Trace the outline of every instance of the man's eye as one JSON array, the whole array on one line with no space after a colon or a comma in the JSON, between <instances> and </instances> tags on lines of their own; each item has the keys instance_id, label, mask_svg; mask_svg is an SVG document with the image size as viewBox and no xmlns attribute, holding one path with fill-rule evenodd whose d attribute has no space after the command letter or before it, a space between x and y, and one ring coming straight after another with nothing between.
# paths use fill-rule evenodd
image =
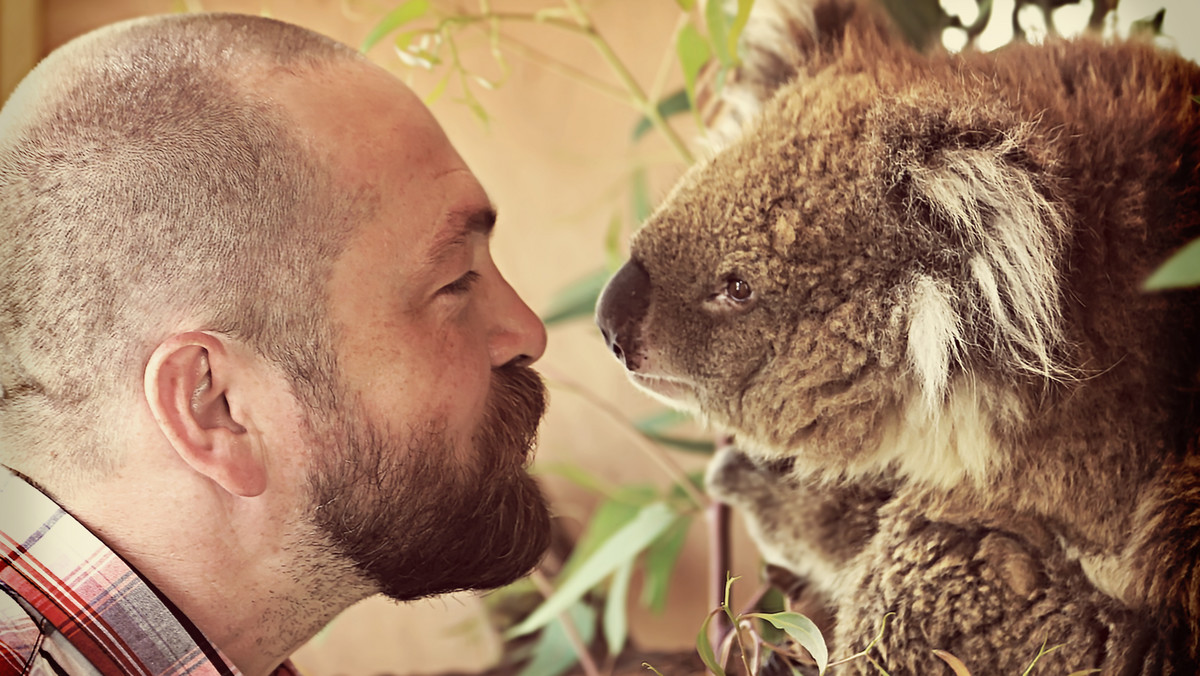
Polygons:
<instances>
[{"instance_id":1,"label":"man's eye","mask_svg":"<svg viewBox=\"0 0 1200 676\"><path fill-rule=\"evenodd\" d=\"M474 271L468 271L467 273L439 290L439 293L451 294L456 295L468 292L479 279L481 275Z\"/></svg>"}]
</instances>

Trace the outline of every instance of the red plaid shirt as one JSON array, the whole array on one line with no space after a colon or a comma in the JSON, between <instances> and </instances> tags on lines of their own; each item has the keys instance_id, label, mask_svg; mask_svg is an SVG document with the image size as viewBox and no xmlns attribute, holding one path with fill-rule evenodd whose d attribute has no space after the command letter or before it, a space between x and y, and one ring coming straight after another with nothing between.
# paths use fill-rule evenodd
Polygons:
<instances>
[{"instance_id":1,"label":"red plaid shirt","mask_svg":"<svg viewBox=\"0 0 1200 676\"><path fill-rule=\"evenodd\" d=\"M240 673L171 602L107 546L44 494L0 465L0 675L104 675L234 676ZM296 676L297 672L286 662L273 676Z\"/></svg>"}]
</instances>

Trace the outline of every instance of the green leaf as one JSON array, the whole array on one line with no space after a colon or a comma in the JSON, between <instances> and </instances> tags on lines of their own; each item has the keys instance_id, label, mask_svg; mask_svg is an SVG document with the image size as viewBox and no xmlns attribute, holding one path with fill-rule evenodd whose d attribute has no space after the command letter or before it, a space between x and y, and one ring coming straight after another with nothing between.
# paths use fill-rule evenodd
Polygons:
<instances>
[{"instance_id":1,"label":"green leaf","mask_svg":"<svg viewBox=\"0 0 1200 676\"><path fill-rule=\"evenodd\" d=\"M648 179L644 166L639 166L632 174L631 206L635 223L641 224L650 216L652 209Z\"/></svg>"},{"instance_id":2,"label":"green leaf","mask_svg":"<svg viewBox=\"0 0 1200 676\"><path fill-rule=\"evenodd\" d=\"M710 46L690 22L679 33L676 44L676 51L685 81L685 89L691 108L695 109L695 86L698 75L704 64L708 61L712 54Z\"/></svg>"},{"instance_id":3,"label":"green leaf","mask_svg":"<svg viewBox=\"0 0 1200 676\"><path fill-rule=\"evenodd\" d=\"M755 0L738 0L736 13L728 29L727 48L732 57L732 61L735 66L740 62L740 57L738 48L741 35L747 23L752 9L754 5Z\"/></svg>"},{"instance_id":4,"label":"green leaf","mask_svg":"<svg viewBox=\"0 0 1200 676\"><path fill-rule=\"evenodd\" d=\"M1174 254L1145 280L1142 290L1151 291L1179 288L1185 288L1200 285L1200 237L1190 242Z\"/></svg>"},{"instance_id":5,"label":"green leaf","mask_svg":"<svg viewBox=\"0 0 1200 676\"><path fill-rule=\"evenodd\" d=\"M697 652L711 674L715 676L725 676L725 672L721 665L718 661L708 636L709 624L720 610L715 610L707 616L702 625L696 640Z\"/></svg>"},{"instance_id":6,"label":"green leaf","mask_svg":"<svg viewBox=\"0 0 1200 676\"><path fill-rule=\"evenodd\" d=\"M811 620L802 614L793 612L782 612L778 613L749 613L745 617L756 617L762 619L783 630L809 652L817 664L820 673L824 673L829 661L828 648L819 630Z\"/></svg>"},{"instance_id":7,"label":"green leaf","mask_svg":"<svg viewBox=\"0 0 1200 676\"><path fill-rule=\"evenodd\" d=\"M714 442L676 437L659 433L646 433L646 436L656 442L664 445L676 450L701 455L713 455L716 451L716 446Z\"/></svg>"},{"instance_id":8,"label":"green leaf","mask_svg":"<svg viewBox=\"0 0 1200 676\"><path fill-rule=\"evenodd\" d=\"M449 82L451 73L447 72L436 84L434 88L424 98L424 103L428 106L433 105L444 93Z\"/></svg>"},{"instance_id":9,"label":"green leaf","mask_svg":"<svg viewBox=\"0 0 1200 676\"><path fill-rule=\"evenodd\" d=\"M653 542L648 549L643 563L644 571L644 579L641 597L641 604L659 614L665 609L667 597L674 569L686 540L691 523L690 516L681 519L662 536Z\"/></svg>"},{"instance_id":10,"label":"green leaf","mask_svg":"<svg viewBox=\"0 0 1200 676\"><path fill-rule=\"evenodd\" d=\"M1200 104L1200 95L1195 95L1191 97L1192 101L1198 104Z\"/></svg>"},{"instance_id":11,"label":"green leaf","mask_svg":"<svg viewBox=\"0 0 1200 676\"><path fill-rule=\"evenodd\" d=\"M633 559L677 520L678 516L664 503L658 502L643 508L634 519L615 533L586 561L571 575L562 581L558 589L540 606L523 621L504 635L509 639L527 634L544 626L565 609L575 602L620 566Z\"/></svg>"},{"instance_id":12,"label":"green leaf","mask_svg":"<svg viewBox=\"0 0 1200 676\"><path fill-rule=\"evenodd\" d=\"M688 112L691 108L688 91L684 89L679 89L658 102L656 108L659 115L664 119L668 119L676 115ZM655 127L647 116L643 115L638 121L634 128L631 139L636 142Z\"/></svg>"},{"instance_id":13,"label":"green leaf","mask_svg":"<svg viewBox=\"0 0 1200 676\"><path fill-rule=\"evenodd\" d=\"M719 62L725 67L731 67L735 65L735 58L729 47L730 28L732 21L730 16L725 10L725 2L721 0L707 0L705 8L705 18L712 47Z\"/></svg>"},{"instance_id":14,"label":"green leaf","mask_svg":"<svg viewBox=\"0 0 1200 676\"><path fill-rule=\"evenodd\" d=\"M533 648L533 656L517 676L559 676L569 670L578 660L578 656L561 620L555 620L539 637ZM595 635L596 622L594 611L583 603L576 603L568 609L567 614L578 630L584 644L590 644Z\"/></svg>"},{"instance_id":15,"label":"green leaf","mask_svg":"<svg viewBox=\"0 0 1200 676\"><path fill-rule=\"evenodd\" d=\"M617 500L610 499L603 502L594 510L584 531L580 536L572 552L559 575L559 579L565 579L571 575L581 566L611 537L635 518L640 510L640 506Z\"/></svg>"},{"instance_id":16,"label":"green leaf","mask_svg":"<svg viewBox=\"0 0 1200 676\"><path fill-rule=\"evenodd\" d=\"M635 428L646 434L658 433L693 419L691 415L685 412L669 408L634 421Z\"/></svg>"},{"instance_id":17,"label":"green leaf","mask_svg":"<svg viewBox=\"0 0 1200 676\"><path fill-rule=\"evenodd\" d=\"M561 289L551 301L549 308L542 317L542 322L548 326L581 317L590 317L594 315L597 301L602 290L612 273L605 267L592 272Z\"/></svg>"},{"instance_id":18,"label":"green leaf","mask_svg":"<svg viewBox=\"0 0 1200 676\"><path fill-rule=\"evenodd\" d=\"M607 268L610 272L615 272L623 262L624 256L620 249L623 222L619 214L614 214L606 230L605 237L605 256Z\"/></svg>"},{"instance_id":19,"label":"green leaf","mask_svg":"<svg viewBox=\"0 0 1200 676\"><path fill-rule=\"evenodd\" d=\"M691 11L695 4L696 0L676 0L677 3L682 11L687 12Z\"/></svg>"},{"instance_id":20,"label":"green leaf","mask_svg":"<svg viewBox=\"0 0 1200 676\"><path fill-rule=\"evenodd\" d=\"M712 441L691 439L666 434L665 430L675 426L690 419L691 415L681 412L669 409L634 422L635 427L648 438L654 441L677 450L696 454L711 455L715 453L716 447Z\"/></svg>"},{"instance_id":21,"label":"green leaf","mask_svg":"<svg viewBox=\"0 0 1200 676\"><path fill-rule=\"evenodd\" d=\"M624 649L628 634L627 602L633 567L633 559L618 567L614 573L605 602L603 621L604 634L610 655L615 657Z\"/></svg>"},{"instance_id":22,"label":"green leaf","mask_svg":"<svg viewBox=\"0 0 1200 676\"><path fill-rule=\"evenodd\" d=\"M430 10L430 0L407 0L388 13L377 23L364 40L360 48L361 52L366 52L386 36L403 25L424 16Z\"/></svg>"}]
</instances>

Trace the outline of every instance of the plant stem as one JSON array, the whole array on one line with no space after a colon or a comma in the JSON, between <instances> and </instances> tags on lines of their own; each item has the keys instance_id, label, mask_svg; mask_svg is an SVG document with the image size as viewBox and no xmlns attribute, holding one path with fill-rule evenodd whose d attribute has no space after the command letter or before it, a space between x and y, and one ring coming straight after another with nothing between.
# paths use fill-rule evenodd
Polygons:
<instances>
[{"instance_id":1,"label":"plant stem","mask_svg":"<svg viewBox=\"0 0 1200 676\"><path fill-rule=\"evenodd\" d=\"M563 612L558 618L562 623L566 634L580 661L581 666L587 676L601 676L601 672L583 641L577 627L567 612ZM536 569L530 574L530 578L543 596L548 599L554 591L548 579L540 569Z\"/></svg>"},{"instance_id":2,"label":"plant stem","mask_svg":"<svg viewBox=\"0 0 1200 676\"><path fill-rule=\"evenodd\" d=\"M552 378L552 383L574 392L618 423L621 428L634 432L630 436L634 441L636 447L647 455L679 485L698 508L705 508L711 503L710 499L698 490L686 473L666 452L646 439L640 432L633 428L623 414L612 405L598 397L585 387L547 367L541 367L547 376Z\"/></svg>"},{"instance_id":3,"label":"plant stem","mask_svg":"<svg viewBox=\"0 0 1200 676\"><path fill-rule=\"evenodd\" d=\"M706 517L709 528L708 542L709 546L710 577L709 584L709 608L723 607L725 601L726 585L730 568L729 519L730 511L726 504L716 501L711 501L706 511ZM711 645L719 645L733 628L726 613L719 613L709 627Z\"/></svg>"},{"instance_id":4,"label":"plant stem","mask_svg":"<svg viewBox=\"0 0 1200 676\"><path fill-rule=\"evenodd\" d=\"M658 131L664 135L684 162L690 166L696 160L682 139L657 110L657 103L649 98L632 74L613 50L608 41L601 36L577 0L563 0L574 15L579 27L589 39L621 83L629 92L635 105L651 122Z\"/></svg>"},{"instance_id":5,"label":"plant stem","mask_svg":"<svg viewBox=\"0 0 1200 676\"><path fill-rule=\"evenodd\" d=\"M616 76L627 95L619 98L643 114L668 141L683 162L688 165L694 164L695 158L681 137L666 121L657 108L657 102L648 96L605 38L601 36L577 0L564 0L575 18L574 22L555 17L530 13L485 11L478 14L464 14L443 18L433 32L441 33L453 25L467 25L487 22L491 25L492 36L498 35L496 24L503 21L530 22L552 26L582 35L589 40ZM572 75L595 87L599 82L589 76L580 78L578 73ZM606 85L600 90L611 94L612 88Z\"/></svg>"},{"instance_id":6,"label":"plant stem","mask_svg":"<svg viewBox=\"0 0 1200 676\"><path fill-rule=\"evenodd\" d=\"M507 48L546 69L582 83L602 94L626 105L631 104L628 94L623 90L600 80L568 64L564 63L529 46L509 36L501 35L501 39Z\"/></svg>"}]
</instances>

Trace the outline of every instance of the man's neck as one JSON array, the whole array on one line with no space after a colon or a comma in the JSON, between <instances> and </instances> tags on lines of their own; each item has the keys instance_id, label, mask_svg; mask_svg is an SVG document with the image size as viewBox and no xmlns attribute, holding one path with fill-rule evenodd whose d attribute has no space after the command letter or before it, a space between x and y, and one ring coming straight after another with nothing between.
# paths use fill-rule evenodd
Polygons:
<instances>
[{"instance_id":1,"label":"man's neck","mask_svg":"<svg viewBox=\"0 0 1200 676\"><path fill-rule=\"evenodd\" d=\"M94 486L66 495L63 506L167 596L240 671L248 676L266 676L346 607L373 593L349 565L336 557L305 522L301 509L272 502L270 493L250 499L233 497L196 475L171 466L169 459L164 466L146 467L135 476L126 468Z\"/></svg>"}]
</instances>

